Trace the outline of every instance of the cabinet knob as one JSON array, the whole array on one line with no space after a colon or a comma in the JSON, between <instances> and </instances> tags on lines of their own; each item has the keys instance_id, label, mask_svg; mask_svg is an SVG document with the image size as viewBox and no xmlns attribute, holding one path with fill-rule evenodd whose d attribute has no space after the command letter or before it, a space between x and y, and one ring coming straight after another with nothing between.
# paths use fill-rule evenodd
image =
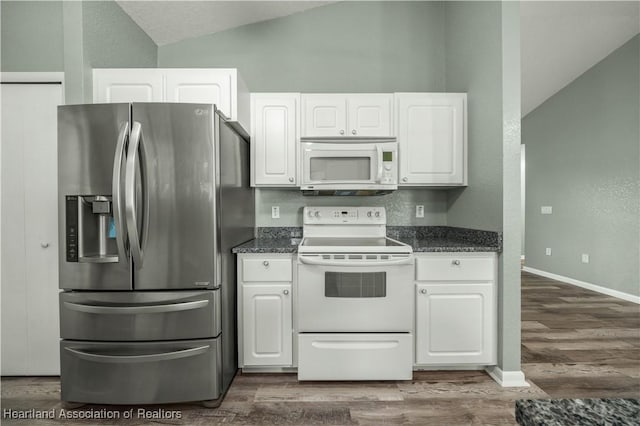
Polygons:
<instances>
[{"instance_id":1,"label":"cabinet knob","mask_svg":"<svg viewBox=\"0 0 640 426\"><path fill-rule=\"evenodd\" d=\"M285 290L287 289L283 290L283 294L286 295L290 294L289 293L289 290Z\"/></svg>"},{"instance_id":2,"label":"cabinet knob","mask_svg":"<svg viewBox=\"0 0 640 426\"><path fill-rule=\"evenodd\" d=\"M403 182L407 182L408 180L408 178L407 177L403 177L402 180Z\"/></svg>"},{"instance_id":3,"label":"cabinet knob","mask_svg":"<svg viewBox=\"0 0 640 426\"><path fill-rule=\"evenodd\" d=\"M353 136L354 135L358 134L357 133L355 129L353 130L352 131Z\"/></svg>"},{"instance_id":4,"label":"cabinet knob","mask_svg":"<svg viewBox=\"0 0 640 426\"><path fill-rule=\"evenodd\" d=\"M293 177L289 177L288 181L289 179L289 182L293 182L294 180L294 178Z\"/></svg>"},{"instance_id":5,"label":"cabinet knob","mask_svg":"<svg viewBox=\"0 0 640 426\"><path fill-rule=\"evenodd\" d=\"M49 243L47 242L41 242L40 244L42 248L47 248L49 247Z\"/></svg>"},{"instance_id":6,"label":"cabinet knob","mask_svg":"<svg viewBox=\"0 0 640 426\"><path fill-rule=\"evenodd\" d=\"M270 266L269 265L269 261L265 261L267 260L263 261L263 265L266 267Z\"/></svg>"},{"instance_id":7,"label":"cabinet knob","mask_svg":"<svg viewBox=\"0 0 640 426\"><path fill-rule=\"evenodd\" d=\"M344 130L340 130L339 134L340 132L340 135L344 135L345 133L345 131Z\"/></svg>"},{"instance_id":8,"label":"cabinet knob","mask_svg":"<svg viewBox=\"0 0 640 426\"><path fill-rule=\"evenodd\" d=\"M421 289L420 292L422 294L426 294L427 292L427 290L425 289Z\"/></svg>"},{"instance_id":9,"label":"cabinet knob","mask_svg":"<svg viewBox=\"0 0 640 426\"><path fill-rule=\"evenodd\" d=\"M452 263L452 265L459 266L460 264L460 260L453 260Z\"/></svg>"}]
</instances>

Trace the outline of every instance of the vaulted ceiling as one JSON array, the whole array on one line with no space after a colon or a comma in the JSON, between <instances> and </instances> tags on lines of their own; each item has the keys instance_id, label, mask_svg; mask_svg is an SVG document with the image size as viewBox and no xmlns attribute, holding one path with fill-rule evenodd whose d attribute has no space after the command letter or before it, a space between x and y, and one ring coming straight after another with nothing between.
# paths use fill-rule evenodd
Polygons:
<instances>
[{"instance_id":1,"label":"vaulted ceiling","mask_svg":"<svg viewBox=\"0 0 640 426\"><path fill-rule=\"evenodd\" d=\"M522 115L524 116L634 36L640 32L640 2L635 1L521 1ZM160 46L186 39L222 31L251 23L268 20L301 12L313 8L327 5L335 1L141 1L116 0L122 9Z\"/></svg>"}]
</instances>

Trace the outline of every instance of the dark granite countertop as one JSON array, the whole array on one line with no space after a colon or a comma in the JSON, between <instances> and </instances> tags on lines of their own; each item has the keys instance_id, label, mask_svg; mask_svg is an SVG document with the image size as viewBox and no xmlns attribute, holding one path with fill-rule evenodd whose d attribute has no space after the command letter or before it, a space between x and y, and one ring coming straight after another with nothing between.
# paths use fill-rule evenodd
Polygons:
<instances>
[{"instance_id":1,"label":"dark granite countertop","mask_svg":"<svg viewBox=\"0 0 640 426\"><path fill-rule=\"evenodd\" d=\"M296 253L300 238L284 238L258 237L232 249L232 253Z\"/></svg>"},{"instance_id":2,"label":"dark granite countertop","mask_svg":"<svg viewBox=\"0 0 640 426\"><path fill-rule=\"evenodd\" d=\"M502 248L502 234L497 232L442 226L415 227L409 226L387 226L387 232L388 236L410 245L415 253L426 252L500 252ZM258 228L257 238L234 248L232 253L296 253L302 234L302 229L298 227L274 227L272 228Z\"/></svg>"},{"instance_id":3,"label":"dark granite countertop","mask_svg":"<svg viewBox=\"0 0 640 426\"><path fill-rule=\"evenodd\" d=\"M608 398L604 399L563 399L517 400L515 406L516 421L523 426L559 426L578 425L582 426L595 425L638 425L640 421L640 399Z\"/></svg>"}]
</instances>

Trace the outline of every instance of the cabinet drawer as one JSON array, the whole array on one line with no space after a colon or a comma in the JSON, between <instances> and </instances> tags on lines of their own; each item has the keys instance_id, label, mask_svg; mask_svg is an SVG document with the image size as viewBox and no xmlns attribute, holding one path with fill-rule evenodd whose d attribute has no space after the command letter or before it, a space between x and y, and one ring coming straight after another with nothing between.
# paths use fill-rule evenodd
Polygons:
<instances>
[{"instance_id":1,"label":"cabinet drawer","mask_svg":"<svg viewBox=\"0 0 640 426\"><path fill-rule=\"evenodd\" d=\"M242 266L242 282L287 282L292 281L292 263L291 259L277 258L258 258L254 259L244 259Z\"/></svg>"},{"instance_id":2,"label":"cabinet drawer","mask_svg":"<svg viewBox=\"0 0 640 426\"><path fill-rule=\"evenodd\" d=\"M421 281L490 281L495 279L495 266L494 257L486 257L462 255L461 256L451 255L444 256L428 256L416 258L416 280Z\"/></svg>"},{"instance_id":3,"label":"cabinet drawer","mask_svg":"<svg viewBox=\"0 0 640 426\"><path fill-rule=\"evenodd\" d=\"M218 368L221 362L219 339L193 340L161 342L90 342L62 340L60 344L61 360L61 397L63 401L103 404L154 404L217 399L220 395Z\"/></svg>"},{"instance_id":4,"label":"cabinet drawer","mask_svg":"<svg viewBox=\"0 0 640 426\"><path fill-rule=\"evenodd\" d=\"M361 334L357 333L331 334L316 334L304 333L298 335L298 380L412 380L412 362L413 335L408 333Z\"/></svg>"},{"instance_id":5,"label":"cabinet drawer","mask_svg":"<svg viewBox=\"0 0 640 426\"><path fill-rule=\"evenodd\" d=\"M60 292L60 328L61 338L75 340L130 341L177 340L216 337L221 331L220 308L220 290L208 290L204 291L142 292Z\"/></svg>"}]
</instances>

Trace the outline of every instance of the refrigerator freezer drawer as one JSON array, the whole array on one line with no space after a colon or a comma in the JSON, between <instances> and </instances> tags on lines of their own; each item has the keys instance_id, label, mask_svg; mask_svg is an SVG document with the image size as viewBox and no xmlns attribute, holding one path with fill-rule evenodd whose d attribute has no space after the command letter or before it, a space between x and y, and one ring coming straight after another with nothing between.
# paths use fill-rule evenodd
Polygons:
<instances>
[{"instance_id":1,"label":"refrigerator freezer drawer","mask_svg":"<svg viewBox=\"0 0 640 426\"><path fill-rule=\"evenodd\" d=\"M151 404L209 400L220 398L220 377L221 359L219 338L185 341L137 343L115 342L87 342L61 341L61 400L71 402L106 404Z\"/></svg>"},{"instance_id":2,"label":"refrigerator freezer drawer","mask_svg":"<svg viewBox=\"0 0 640 426\"><path fill-rule=\"evenodd\" d=\"M62 339L98 341L139 341L192 339L216 337L221 331L220 290L199 291L149 292L60 292L60 322Z\"/></svg>"},{"instance_id":3,"label":"refrigerator freezer drawer","mask_svg":"<svg viewBox=\"0 0 640 426\"><path fill-rule=\"evenodd\" d=\"M308 333L299 333L298 338L298 380L411 380L413 364L413 335L409 333L320 333L316 334Z\"/></svg>"}]
</instances>

